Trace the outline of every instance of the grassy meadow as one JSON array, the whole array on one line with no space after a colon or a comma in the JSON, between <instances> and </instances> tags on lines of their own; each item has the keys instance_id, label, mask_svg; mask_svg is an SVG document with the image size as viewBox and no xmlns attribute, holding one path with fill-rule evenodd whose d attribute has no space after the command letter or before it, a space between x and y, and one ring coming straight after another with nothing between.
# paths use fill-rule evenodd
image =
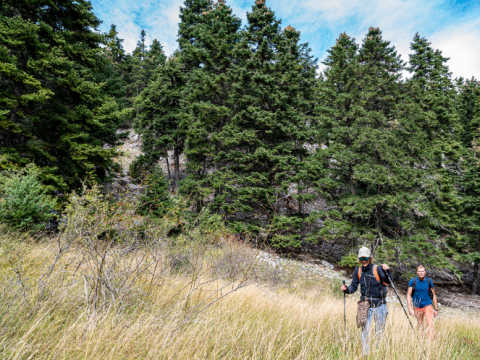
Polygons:
<instances>
[{"instance_id":1,"label":"grassy meadow","mask_svg":"<svg viewBox=\"0 0 480 360\"><path fill-rule=\"evenodd\" d=\"M360 332L355 325L356 303L353 297L347 300L347 330L344 329L343 296L339 289L340 285L324 278L304 276L294 269L274 267L259 260L258 251L234 239L217 219L201 215L192 222L185 217L181 206L171 209L163 220L149 222L137 218L128 202L107 202L97 188L70 197L65 214L67 220L57 233L43 236L21 233L0 225L0 359L362 359ZM389 303L389 316L383 341L371 351L369 359L477 359L480 352L480 314L453 312L436 320L436 336L433 342L418 342L401 308Z\"/></svg>"},{"instance_id":2,"label":"grassy meadow","mask_svg":"<svg viewBox=\"0 0 480 360\"><path fill-rule=\"evenodd\" d=\"M343 316L343 299L328 282L310 283L285 278L275 284L270 281L272 274L262 279L261 269L254 275L252 270L259 265L255 261L255 252L230 240L215 245L219 251L202 255L203 267L211 258L232 261L231 256L244 257L238 267L238 274L209 271L209 275L189 269L172 269L171 263L166 271L152 283L152 273L139 274L123 300L113 295L110 300L105 289L97 304L92 304L88 280L83 279L92 269L85 263L80 264L84 269L69 268L74 264L71 260L82 253L77 248L56 264L57 272L41 285L41 278L56 255L57 245L54 238L41 242L4 240L2 246L1 271L3 287L0 308L0 358L5 359L361 359L360 334L355 324L356 303L352 300L347 301L347 331L345 335ZM390 304L385 337L377 349L371 353L370 359L476 359L480 351L480 316L459 313L436 321L436 337L433 343L425 343L426 356L416 340L400 307ZM127 257L141 254L124 254L128 267L140 265ZM141 261L150 261L147 256Z\"/></svg>"}]
</instances>

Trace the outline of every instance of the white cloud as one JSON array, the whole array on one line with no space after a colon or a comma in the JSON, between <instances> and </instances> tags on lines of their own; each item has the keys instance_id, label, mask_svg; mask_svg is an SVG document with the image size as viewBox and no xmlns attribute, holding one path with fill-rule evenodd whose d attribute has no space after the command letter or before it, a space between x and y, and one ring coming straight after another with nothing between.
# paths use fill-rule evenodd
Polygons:
<instances>
[{"instance_id":1,"label":"white cloud","mask_svg":"<svg viewBox=\"0 0 480 360\"><path fill-rule=\"evenodd\" d=\"M317 43L316 37L325 44L325 35L330 34L337 38L340 33L345 31L360 42L370 27L378 27L382 30L384 38L390 40L403 55L408 53L410 42L421 24L427 22L433 11L442 12L441 8L436 8L435 1L401 0L319 0L297 1L281 0L268 3L282 17L289 17L288 22L297 24L296 28L309 37L312 43ZM333 42L325 47L329 48Z\"/></svg>"},{"instance_id":2,"label":"white cloud","mask_svg":"<svg viewBox=\"0 0 480 360\"><path fill-rule=\"evenodd\" d=\"M480 3L471 2L467 12L460 11L461 5L445 0L267 0L267 5L275 11L277 18L282 19L282 26L291 25L301 31L303 40L309 42L315 56L322 60L326 55L326 49L332 46L340 33L345 31L360 42L370 26L380 27L386 40L390 40L404 60L407 61L411 42L416 32L432 41L432 46L441 50L450 58L449 64L454 77L460 76L469 77L473 75L480 77L480 45L478 41L480 33ZM155 38L161 42L167 54L172 53L178 46L176 41L179 21L179 9L183 4L183 0L145 0L141 2L130 0L93 0L94 10L99 18L104 21L103 30L107 31L111 23L116 23L120 38L124 38L124 48L130 52L135 48L141 29L146 29L148 44ZM233 8L233 12L242 19L245 25L246 11L250 11L255 0L227 0L227 4Z\"/></svg>"},{"instance_id":3,"label":"white cloud","mask_svg":"<svg viewBox=\"0 0 480 360\"><path fill-rule=\"evenodd\" d=\"M444 56L451 59L447 62L454 77L459 77L470 78L474 76L478 79L480 76L480 30L477 23L468 23L461 26L453 26L434 33L431 37L433 47L441 50Z\"/></svg>"},{"instance_id":4,"label":"white cloud","mask_svg":"<svg viewBox=\"0 0 480 360\"><path fill-rule=\"evenodd\" d=\"M107 32L111 24L116 24L120 39L124 39L124 47L127 52L131 52L135 49L141 30L145 29L147 36L147 44L150 44L155 39L159 40L163 46L166 54L171 54L178 46L176 41L178 29L179 17L179 10L183 3L183 0L169 0L165 1L151 0L145 0L141 2L129 0L93 0L94 11L99 18L104 21L101 29Z\"/></svg>"},{"instance_id":5,"label":"white cloud","mask_svg":"<svg viewBox=\"0 0 480 360\"><path fill-rule=\"evenodd\" d=\"M442 50L445 55L451 58L448 64L455 77L461 76L468 77L475 75L480 78L480 45L478 41L480 33L480 16L480 7L471 8L468 13L456 12L455 4L444 0L307 0L302 1L282 0L272 1L267 0L267 4L276 12L278 18L284 18L283 25L290 24L302 32L302 39L309 42L317 56L322 60L326 55L325 50L332 46L340 33L345 31L360 43L370 26L378 27L382 30L384 39L391 41L404 61L408 61L408 56L410 52L410 44L416 32L432 41L433 46ZM459 27L458 24L465 23L464 17L474 18L468 24ZM324 65L320 64L321 70Z\"/></svg>"}]
</instances>

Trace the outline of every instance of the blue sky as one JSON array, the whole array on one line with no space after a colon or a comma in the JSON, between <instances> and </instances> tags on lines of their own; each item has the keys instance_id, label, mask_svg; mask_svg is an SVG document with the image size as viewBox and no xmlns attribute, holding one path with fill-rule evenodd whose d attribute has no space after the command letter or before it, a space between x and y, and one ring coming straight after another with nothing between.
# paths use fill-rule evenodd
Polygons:
<instances>
[{"instance_id":1,"label":"blue sky","mask_svg":"<svg viewBox=\"0 0 480 360\"><path fill-rule=\"evenodd\" d=\"M370 26L379 27L383 31L384 39L390 40L404 59L408 61L409 45L416 31L430 40L434 48L442 50L444 55L450 58L449 65L454 77L463 76L480 78L480 0L306 0L267 0L267 4L282 21L282 28L291 25L301 32L302 40L309 43L313 53L320 61L326 56L326 50L335 44L335 40L341 32L345 32L360 42ZM177 48L176 38L179 20L179 9L183 4L183 0L92 0L95 13L104 22L100 30L107 31L112 23L116 24L126 50L130 52L134 49L141 29L145 29L149 43L154 39L159 39L168 55ZM254 0L226 0L227 4L232 7L234 13L246 24L246 12L251 10Z\"/></svg>"}]
</instances>

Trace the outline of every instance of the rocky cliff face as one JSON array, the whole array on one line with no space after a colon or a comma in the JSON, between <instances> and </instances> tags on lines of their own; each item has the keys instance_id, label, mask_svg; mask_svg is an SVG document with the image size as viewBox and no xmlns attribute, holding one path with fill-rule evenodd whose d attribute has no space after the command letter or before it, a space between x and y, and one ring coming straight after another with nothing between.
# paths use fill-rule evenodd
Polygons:
<instances>
[{"instance_id":1,"label":"rocky cliff face","mask_svg":"<svg viewBox=\"0 0 480 360\"><path fill-rule=\"evenodd\" d=\"M117 134L129 132L129 134L122 144L118 149L121 155L117 157L116 161L120 166L120 171L111 186L111 190L124 192L129 191L132 196L138 196L144 187L140 184L135 184L128 174L130 165L133 161L143 154L141 147L142 145L141 136L135 133L133 129L118 129ZM173 151L168 151L168 162L171 174L170 178L173 182L175 166L174 166ZM185 177L186 165L186 158L183 153L180 157L180 168L181 178ZM161 158L159 163L165 175L168 179L167 158Z\"/></svg>"}]
</instances>

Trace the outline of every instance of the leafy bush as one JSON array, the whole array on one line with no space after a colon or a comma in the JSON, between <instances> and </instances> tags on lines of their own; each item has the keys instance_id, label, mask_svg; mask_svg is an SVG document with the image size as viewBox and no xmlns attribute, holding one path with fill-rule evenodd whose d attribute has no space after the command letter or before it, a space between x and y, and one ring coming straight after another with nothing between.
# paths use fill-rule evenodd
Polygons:
<instances>
[{"instance_id":1,"label":"leafy bush","mask_svg":"<svg viewBox=\"0 0 480 360\"><path fill-rule=\"evenodd\" d=\"M105 193L97 183L90 185L83 183L82 187L68 195L67 202L63 215L67 221L59 227L61 232L73 234L83 241L88 241L94 249L100 242L105 243L116 243L124 241L127 236L132 241L138 241L136 228L140 227L134 215L134 204L127 202L124 198L116 197L111 193Z\"/></svg>"},{"instance_id":2,"label":"leafy bush","mask_svg":"<svg viewBox=\"0 0 480 360\"><path fill-rule=\"evenodd\" d=\"M51 219L54 214L52 211L56 205L56 200L47 194L48 189L39 181L40 171L35 166L31 165L21 170L6 170L0 173L0 221L4 222L17 228L29 228L38 229Z\"/></svg>"}]
</instances>

